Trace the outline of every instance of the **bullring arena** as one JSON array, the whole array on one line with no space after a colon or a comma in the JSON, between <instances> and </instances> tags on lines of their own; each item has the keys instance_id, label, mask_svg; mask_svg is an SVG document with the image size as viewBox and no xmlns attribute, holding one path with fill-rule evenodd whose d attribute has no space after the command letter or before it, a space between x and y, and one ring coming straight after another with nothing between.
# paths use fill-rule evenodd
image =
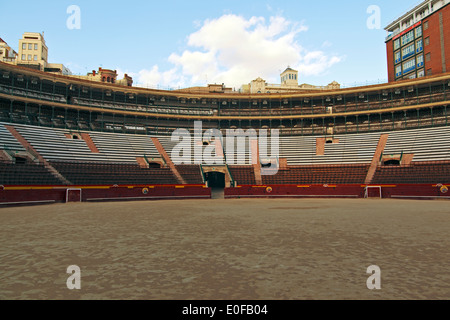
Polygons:
<instances>
[{"instance_id":1,"label":"bullring arena","mask_svg":"<svg viewBox=\"0 0 450 320\"><path fill-rule=\"evenodd\" d=\"M217 92L166 91L128 87L55 75L0 62L0 299L270 299L278 300L329 299L446 299L450 297L449 253L450 145L447 106L450 100L450 73L380 85L301 93L248 94ZM67 267L75 265L81 269L81 289L69 291ZM369 290L367 283L369 266L378 266L381 271L381 289ZM240 129L232 146L225 138ZM180 146L181 137L172 136L177 131L189 138ZM262 133L269 133L264 145L260 143ZM214 162L203 161L212 153Z\"/></svg>"},{"instance_id":2,"label":"bullring arena","mask_svg":"<svg viewBox=\"0 0 450 320\"><path fill-rule=\"evenodd\" d=\"M385 299L449 299L449 208L447 201L375 200L342 199L329 201L312 199L300 200L186 200L178 201L58 204L40 207L20 207L0 209L1 260L0 299L89 299L236 300ZM81 268L81 289L71 291L66 288L67 267L75 264ZM378 265L381 270L381 290L370 291L366 285L368 275L365 270L371 265Z\"/></svg>"}]
</instances>

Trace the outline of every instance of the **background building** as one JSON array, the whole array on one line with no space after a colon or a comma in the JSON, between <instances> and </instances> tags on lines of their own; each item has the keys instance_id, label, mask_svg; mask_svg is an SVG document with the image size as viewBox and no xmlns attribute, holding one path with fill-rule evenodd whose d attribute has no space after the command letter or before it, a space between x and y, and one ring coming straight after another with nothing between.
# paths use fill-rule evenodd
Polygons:
<instances>
[{"instance_id":1,"label":"background building","mask_svg":"<svg viewBox=\"0 0 450 320\"><path fill-rule=\"evenodd\" d=\"M17 52L12 49L4 40L0 38L0 61L7 63L9 63L16 64Z\"/></svg>"},{"instance_id":2,"label":"background building","mask_svg":"<svg viewBox=\"0 0 450 320\"><path fill-rule=\"evenodd\" d=\"M7 63L55 74L66 75L71 75L71 71L62 64L50 63L48 61L48 48L45 42L44 35L39 33L25 32L19 42L19 53L13 50L5 41L0 38L0 61Z\"/></svg>"},{"instance_id":3,"label":"background building","mask_svg":"<svg viewBox=\"0 0 450 320\"><path fill-rule=\"evenodd\" d=\"M119 80L117 80L118 74L116 70L104 69L100 67L98 71L93 70L93 71L89 73L85 76L73 76L73 77L81 79L87 79L87 80L100 82L116 84L131 87L133 83L132 77L131 77L126 74L125 74L123 79Z\"/></svg>"},{"instance_id":4,"label":"background building","mask_svg":"<svg viewBox=\"0 0 450 320\"><path fill-rule=\"evenodd\" d=\"M340 84L334 81L326 86L316 86L308 84L298 84L298 71L288 67L285 71L280 74L281 84L269 84L263 79L259 77L251 82L250 84L242 86L241 91L243 93L257 94L264 93L282 93L317 90L329 90L340 89Z\"/></svg>"},{"instance_id":5,"label":"background building","mask_svg":"<svg viewBox=\"0 0 450 320\"><path fill-rule=\"evenodd\" d=\"M48 61L48 48L45 42L44 35L39 33L25 32L19 42L19 53L14 55L10 56L9 61L3 61L21 66L41 71L63 75L71 75L71 71L62 64L50 63Z\"/></svg>"},{"instance_id":6,"label":"background building","mask_svg":"<svg viewBox=\"0 0 450 320\"><path fill-rule=\"evenodd\" d=\"M410 79L439 74L448 72L450 65L450 6L448 6L450 0L426 0L391 23L385 29L388 33L386 40L388 72L388 76L389 82L406 79Z\"/></svg>"},{"instance_id":7,"label":"background building","mask_svg":"<svg viewBox=\"0 0 450 320\"><path fill-rule=\"evenodd\" d=\"M43 35L39 33L35 33L25 32L19 42L19 52L17 64L20 66L24 66L30 68L36 69L42 71L44 71L47 66L48 62L48 48L46 45Z\"/></svg>"}]
</instances>

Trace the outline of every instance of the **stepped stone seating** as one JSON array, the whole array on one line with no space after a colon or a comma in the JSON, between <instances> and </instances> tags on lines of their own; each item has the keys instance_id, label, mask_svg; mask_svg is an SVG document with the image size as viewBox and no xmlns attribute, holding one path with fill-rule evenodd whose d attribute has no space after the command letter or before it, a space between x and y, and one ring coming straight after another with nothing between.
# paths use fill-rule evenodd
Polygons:
<instances>
[{"instance_id":1,"label":"stepped stone seating","mask_svg":"<svg viewBox=\"0 0 450 320\"><path fill-rule=\"evenodd\" d=\"M229 166L229 169L232 176L237 185L256 185L254 170L252 166Z\"/></svg>"},{"instance_id":2,"label":"stepped stone seating","mask_svg":"<svg viewBox=\"0 0 450 320\"><path fill-rule=\"evenodd\" d=\"M61 185L62 183L59 179L54 176L45 166L40 164L30 163L17 164L10 161L0 161L0 185Z\"/></svg>"},{"instance_id":3,"label":"stepped stone seating","mask_svg":"<svg viewBox=\"0 0 450 320\"><path fill-rule=\"evenodd\" d=\"M280 169L276 175L268 176L262 176L263 180L263 184L273 184L277 185L284 184L363 184L366 177L369 165L359 165L333 165L299 166L289 167L286 169Z\"/></svg>"},{"instance_id":4,"label":"stepped stone seating","mask_svg":"<svg viewBox=\"0 0 450 320\"><path fill-rule=\"evenodd\" d=\"M197 165L178 165L176 167L178 171L184 179L185 180L187 184L203 184L203 181L200 169L201 168Z\"/></svg>"},{"instance_id":5,"label":"stepped stone seating","mask_svg":"<svg viewBox=\"0 0 450 320\"><path fill-rule=\"evenodd\" d=\"M382 166L378 167L373 180L372 179L372 184L422 184L426 183L435 184L441 183L445 184L450 182L450 161L445 162L435 162L429 163L425 162L421 163L414 163L408 166Z\"/></svg>"},{"instance_id":6,"label":"stepped stone seating","mask_svg":"<svg viewBox=\"0 0 450 320\"><path fill-rule=\"evenodd\" d=\"M24 147L16 140L12 134L8 131L4 125L4 123L0 123L0 149L5 149L13 151L25 151Z\"/></svg>"},{"instance_id":7,"label":"stepped stone seating","mask_svg":"<svg viewBox=\"0 0 450 320\"><path fill-rule=\"evenodd\" d=\"M142 168L136 164L95 163L77 162L58 162L52 161L51 165L60 172L60 173L74 184L79 185L128 185L174 184L178 183L169 168Z\"/></svg>"}]
</instances>

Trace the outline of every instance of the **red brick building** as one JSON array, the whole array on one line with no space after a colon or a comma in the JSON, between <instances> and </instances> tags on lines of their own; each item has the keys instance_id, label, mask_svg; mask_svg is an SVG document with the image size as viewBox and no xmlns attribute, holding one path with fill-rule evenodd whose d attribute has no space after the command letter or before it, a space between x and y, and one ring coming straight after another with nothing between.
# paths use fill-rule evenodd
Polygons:
<instances>
[{"instance_id":1,"label":"red brick building","mask_svg":"<svg viewBox=\"0 0 450 320\"><path fill-rule=\"evenodd\" d=\"M386 40L388 72L388 80L391 82L406 79L410 79L450 72L450 0L426 0L387 26L385 29L388 33Z\"/></svg>"}]
</instances>

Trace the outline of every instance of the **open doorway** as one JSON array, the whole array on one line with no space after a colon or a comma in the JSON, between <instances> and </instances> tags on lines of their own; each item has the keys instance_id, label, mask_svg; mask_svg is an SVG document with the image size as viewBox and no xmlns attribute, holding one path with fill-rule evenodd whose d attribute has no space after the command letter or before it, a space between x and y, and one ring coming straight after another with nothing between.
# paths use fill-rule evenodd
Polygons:
<instances>
[{"instance_id":1,"label":"open doorway","mask_svg":"<svg viewBox=\"0 0 450 320\"><path fill-rule=\"evenodd\" d=\"M211 189L212 199L223 199L224 197L224 192L226 184L225 181L225 174L220 172L209 172L205 173L205 175L208 187L212 188Z\"/></svg>"},{"instance_id":2,"label":"open doorway","mask_svg":"<svg viewBox=\"0 0 450 320\"><path fill-rule=\"evenodd\" d=\"M225 174L220 172L207 172L206 175L206 179L208 183L208 187L215 189L224 189L225 187Z\"/></svg>"}]
</instances>

